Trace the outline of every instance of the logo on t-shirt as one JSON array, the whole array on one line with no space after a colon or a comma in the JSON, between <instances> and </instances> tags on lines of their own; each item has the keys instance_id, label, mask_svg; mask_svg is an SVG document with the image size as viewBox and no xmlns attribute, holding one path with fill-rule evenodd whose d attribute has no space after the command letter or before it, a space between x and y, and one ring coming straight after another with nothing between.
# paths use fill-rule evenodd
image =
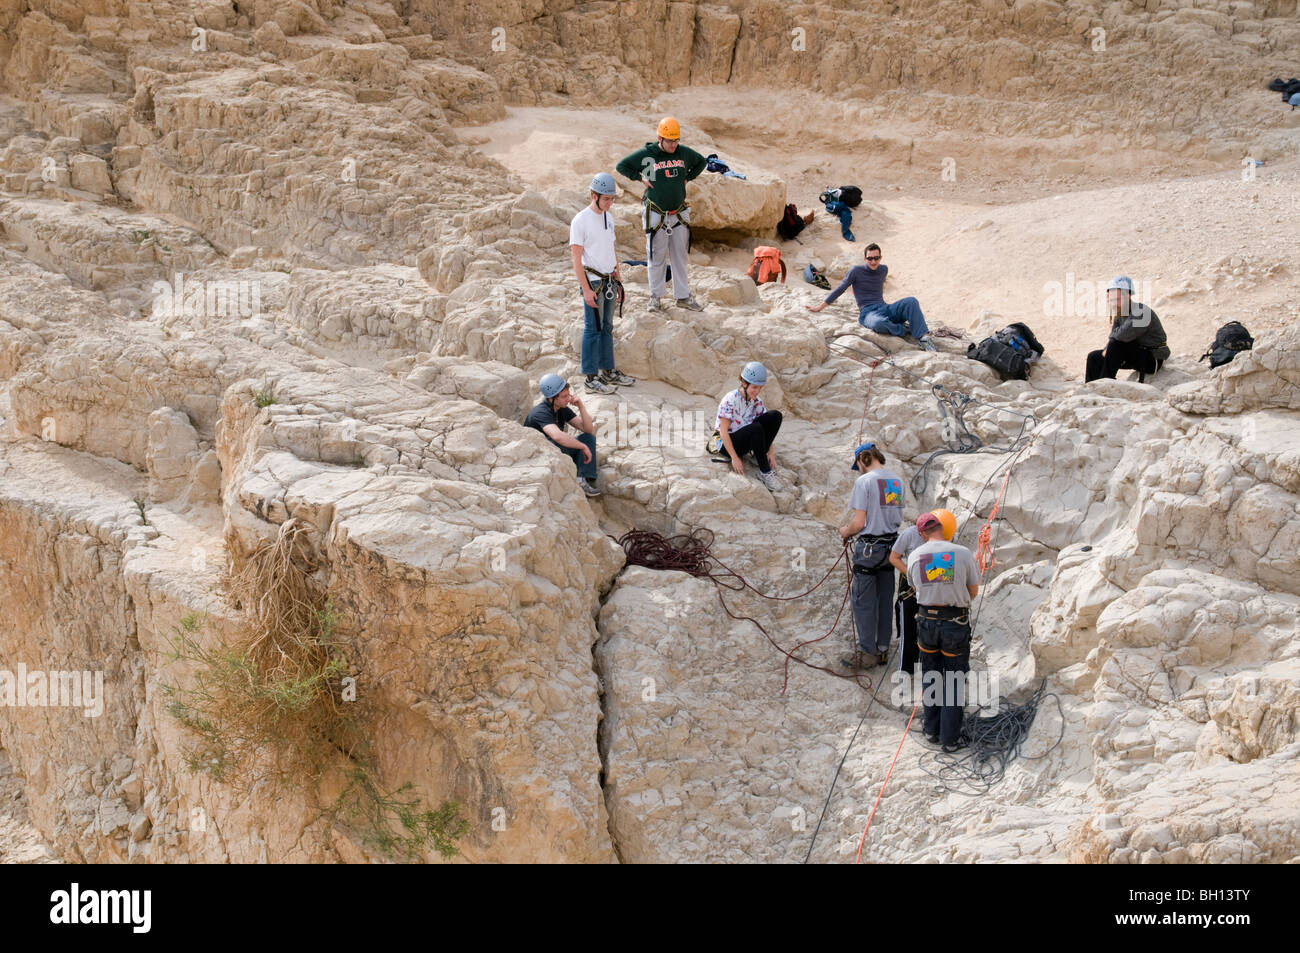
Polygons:
<instances>
[{"instance_id":1,"label":"logo on t-shirt","mask_svg":"<svg viewBox=\"0 0 1300 953\"><path fill-rule=\"evenodd\" d=\"M901 479L886 478L877 482L880 495L879 499L880 505L885 506L891 505L902 506L902 490Z\"/></svg>"},{"instance_id":2,"label":"logo on t-shirt","mask_svg":"<svg viewBox=\"0 0 1300 953\"><path fill-rule=\"evenodd\" d=\"M955 579L955 552L949 551L933 553L924 567L926 582L939 583L952 583Z\"/></svg>"}]
</instances>

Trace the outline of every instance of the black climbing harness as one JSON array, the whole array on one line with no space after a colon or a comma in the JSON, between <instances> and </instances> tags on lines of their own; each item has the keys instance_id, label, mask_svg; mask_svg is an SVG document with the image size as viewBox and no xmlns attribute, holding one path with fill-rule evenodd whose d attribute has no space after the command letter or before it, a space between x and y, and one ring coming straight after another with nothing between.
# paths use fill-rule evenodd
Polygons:
<instances>
[{"instance_id":1,"label":"black climbing harness","mask_svg":"<svg viewBox=\"0 0 1300 953\"><path fill-rule=\"evenodd\" d=\"M647 238L648 245L652 243L655 234L662 229L669 236L675 227L685 227L688 237L688 255L693 241L693 231L690 226L689 218L690 212L689 206L683 206L676 210L669 211L661 208L646 196L643 200L644 208L644 227ZM676 219L672 225L668 223L668 216L672 216ZM658 215L658 221L652 225L652 215Z\"/></svg>"},{"instance_id":2,"label":"black climbing harness","mask_svg":"<svg viewBox=\"0 0 1300 953\"><path fill-rule=\"evenodd\" d=\"M596 315L596 331L602 330L600 317L601 309L599 302L602 297L609 301L617 300L619 308L619 320L623 318L623 307L625 299L625 292L622 282L611 274L602 273L590 266L583 265L584 270L589 276L593 275L600 279L593 289L597 298Z\"/></svg>"}]
</instances>

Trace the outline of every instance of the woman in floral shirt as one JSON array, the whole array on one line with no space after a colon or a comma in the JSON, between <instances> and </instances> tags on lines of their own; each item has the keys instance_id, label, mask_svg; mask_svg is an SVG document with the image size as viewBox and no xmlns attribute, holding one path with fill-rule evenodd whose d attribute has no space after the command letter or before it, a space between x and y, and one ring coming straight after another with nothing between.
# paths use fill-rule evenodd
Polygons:
<instances>
[{"instance_id":1,"label":"woman in floral shirt","mask_svg":"<svg viewBox=\"0 0 1300 953\"><path fill-rule=\"evenodd\" d=\"M731 459L732 467L737 474L744 475L743 456L752 452L759 467L758 480L772 492L780 488L774 472L774 453L772 447L783 419L780 411L767 411L759 395L766 383L767 371L760 362L747 363L740 374L740 386L725 396L720 404L717 417L717 425L723 448Z\"/></svg>"}]
</instances>

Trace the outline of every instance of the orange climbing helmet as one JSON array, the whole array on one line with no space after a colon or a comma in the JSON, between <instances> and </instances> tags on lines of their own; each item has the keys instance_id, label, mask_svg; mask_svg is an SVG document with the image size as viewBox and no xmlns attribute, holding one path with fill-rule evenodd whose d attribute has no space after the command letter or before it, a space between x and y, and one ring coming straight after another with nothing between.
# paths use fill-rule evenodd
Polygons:
<instances>
[{"instance_id":1,"label":"orange climbing helmet","mask_svg":"<svg viewBox=\"0 0 1300 953\"><path fill-rule=\"evenodd\" d=\"M944 539L949 542L954 538L956 530L956 520L954 514L950 511L946 509L936 509L930 512L939 520L942 527Z\"/></svg>"},{"instance_id":2,"label":"orange climbing helmet","mask_svg":"<svg viewBox=\"0 0 1300 953\"><path fill-rule=\"evenodd\" d=\"M659 122L657 133L660 138L671 140L680 140L680 126L678 122L674 117L669 116L664 118Z\"/></svg>"}]
</instances>

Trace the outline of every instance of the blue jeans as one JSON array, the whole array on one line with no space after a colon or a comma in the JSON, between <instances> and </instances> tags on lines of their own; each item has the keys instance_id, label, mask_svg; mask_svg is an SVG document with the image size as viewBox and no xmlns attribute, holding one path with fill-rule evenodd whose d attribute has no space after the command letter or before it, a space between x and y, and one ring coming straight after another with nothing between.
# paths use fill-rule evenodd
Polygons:
<instances>
[{"instance_id":1,"label":"blue jeans","mask_svg":"<svg viewBox=\"0 0 1300 953\"><path fill-rule=\"evenodd\" d=\"M960 738L965 702L965 675L969 670L969 653L971 641L970 625L951 621L940 621L917 617L917 643L920 650L923 677L924 731L927 735L939 735L941 744L954 746ZM925 691L926 680L938 678L942 691L942 705L932 705ZM960 687L955 684L959 679Z\"/></svg>"},{"instance_id":2,"label":"blue jeans","mask_svg":"<svg viewBox=\"0 0 1300 953\"><path fill-rule=\"evenodd\" d=\"M918 340L930 332L916 297L905 297L894 302L869 305L860 311L859 322L862 326L874 332L896 336L903 336L909 333Z\"/></svg>"},{"instance_id":3,"label":"blue jeans","mask_svg":"<svg viewBox=\"0 0 1300 953\"><path fill-rule=\"evenodd\" d=\"M850 228L852 221L852 210L842 202L836 201L828 201L825 206L828 213L837 217L841 225L842 237L848 241L855 241L855 237Z\"/></svg>"},{"instance_id":4,"label":"blue jeans","mask_svg":"<svg viewBox=\"0 0 1300 953\"><path fill-rule=\"evenodd\" d=\"M597 475L596 439L594 435L580 432L574 436L591 451L591 459L589 463L583 463L581 450L565 447L559 448L574 461L578 471L579 476L594 482Z\"/></svg>"},{"instance_id":5,"label":"blue jeans","mask_svg":"<svg viewBox=\"0 0 1300 953\"><path fill-rule=\"evenodd\" d=\"M581 343L581 373L587 376L595 375L599 370L613 370L615 366L613 352L613 333L612 326L617 298L606 298L602 292L603 286L594 286L597 291L597 305L594 309L583 301L585 325Z\"/></svg>"}]
</instances>

